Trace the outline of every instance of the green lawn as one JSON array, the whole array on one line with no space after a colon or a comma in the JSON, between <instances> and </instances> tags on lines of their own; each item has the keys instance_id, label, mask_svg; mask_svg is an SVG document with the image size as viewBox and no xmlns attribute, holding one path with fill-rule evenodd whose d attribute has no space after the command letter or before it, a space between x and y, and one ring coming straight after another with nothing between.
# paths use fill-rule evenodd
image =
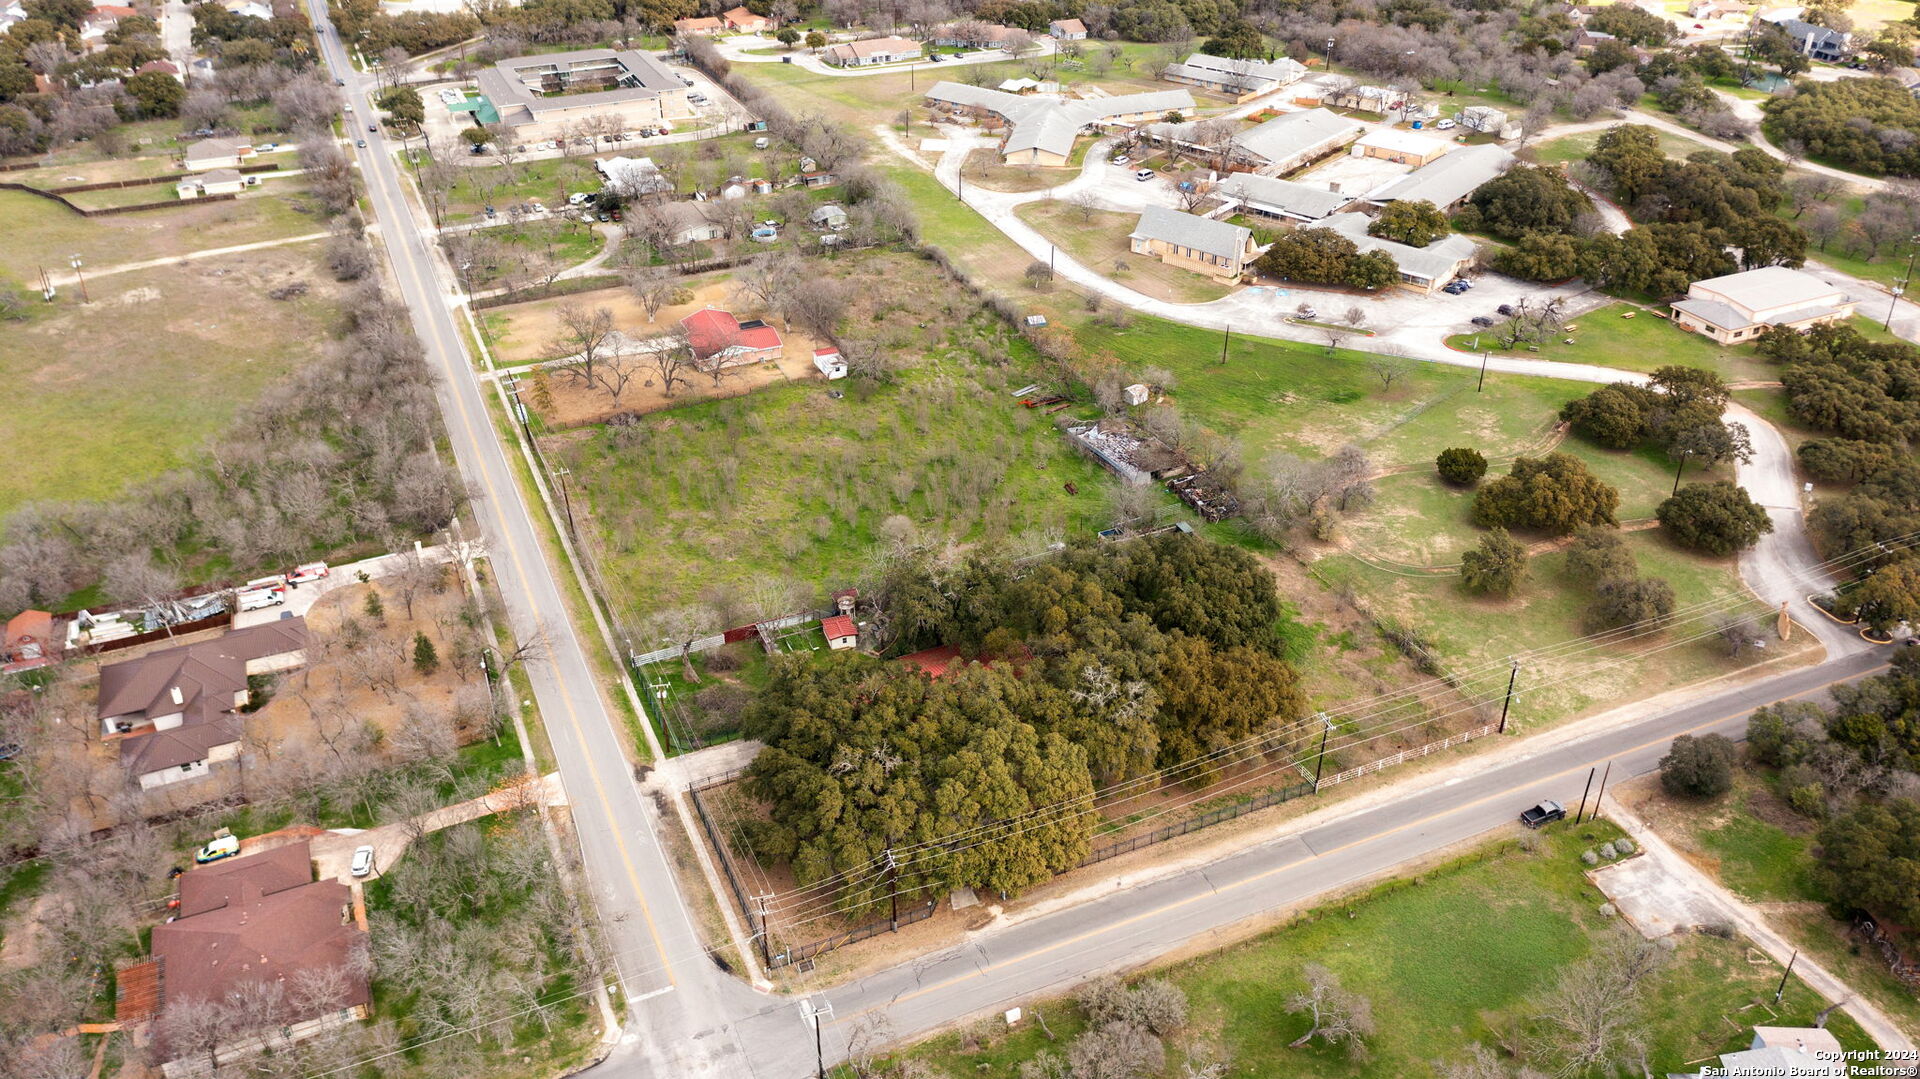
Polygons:
<instances>
[{"instance_id":1,"label":"green lawn","mask_svg":"<svg viewBox=\"0 0 1920 1079\"><path fill-rule=\"evenodd\" d=\"M1196 272L1167 264L1153 257L1133 254L1128 237L1138 219L1137 214L1096 211L1084 214L1070 204L1049 199L1018 206L1015 214L1076 260L1121 284L1153 297L1181 303L1204 303L1231 294L1233 286ZM1115 270L1117 259L1129 267L1123 273Z\"/></svg>"},{"instance_id":2,"label":"green lawn","mask_svg":"<svg viewBox=\"0 0 1920 1079\"><path fill-rule=\"evenodd\" d=\"M0 350L0 378L17 389L12 406L0 412L0 441L31 449L34 467L10 470L0 481L0 516L31 499L100 499L190 460L263 389L324 349L337 328L339 287L319 263L318 245L301 244L91 279L89 306L77 303L76 289L63 290L56 305L32 304L28 321L6 326L7 347ZM269 290L297 281L309 284L308 295L283 301L268 299Z\"/></svg>"},{"instance_id":3,"label":"green lawn","mask_svg":"<svg viewBox=\"0 0 1920 1079\"><path fill-rule=\"evenodd\" d=\"M1584 159L1589 155L1603 131L1597 130L1562 136L1536 143L1533 148L1537 159L1542 164L1565 164ZM1656 133L1660 148L1667 156L1681 160L1695 152L1713 148L1705 144L1658 129Z\"/></svg>"},{"instance_id":4,"label":"green lawn","mask_svg":"<svg viewBox=\"0 0 1920 1079\"><path fill-rule=\"evenodd\" d=\"M1754 901L1805 900L1824 902L1829 898L1813 879L1808 835L1792 835L1758 819L1743 800L1732 804L1723 819L1702 828L1697 837L1703 848L1719 861L1721 881L1742 897Z\"/></svg>"},{"instance_id":5,"label":"green lawn","mask_svg":"<svg viewBox=\"0 0 1920 1079\"><path fill-rule=\"evenodd\" d=\"M1161 974L1186 991L1192 1008L1188 1030L1169 1040L1166 1076L1177 1075L1193 1047L1207 1047L1232 1061L1231 1075L1303 1077L1434 1076L1440 1060L1462 1059L1473 1042L1491 1045L1517 1034L1564 968L1590 953L1602 935L1623 930L1597 912L1603 898L1582 873L1577 853L1619 833L1608 823L1553 829L1536 853L1501 843L1409 881L1394 881L1352 900L1330 903L1254 940L1172 966ZM1746 942L1683 936L1665 966L1647 982L1642 1024L1652 1074L1697 1069L1700 1058L1745 1047L1754 1023L1807 1025L1824 1002L1794 978L1778 1008L1748 1008L1771 997L1781 971L1774 963L1750 963ZM1338 974L1344 986L1369 998L1377 1028L1364 1063L1319 1044L1292 1050L1287 1043L1307 1029L1307 1017L1288 1013L1286 999L1302 987L1301 968L1318 962ZM1011 1035L995 1031L975 1050L962 1049L960 1035L944 1035L909 1051L943 1076L1007 1075L1044 1047L1057 1050L1084 1025L1070 1003L1027 1003L1044 1014L1057 1043L1030 1022ZM1829 1026L1849 1049L1871 1045L1852 1020L1837 1014Z\"/></svg>"},{"instance_id":6,"label":"green lawn","mask_svg":"<svg viewBox=\"0 0 1920 1079\"><path fill-rule=\"evenodd\" d=\"M5 221L7 262L0 269L0 279L24 286L36 283L41 266L51 273L66 274L70 255L79 254L87 267L95 268L176 256L183 253L324 232L324 219L304 189L283 181L234 201L215 203L182 202L175 208L92 218L83 217L51 201L21 192L0 191L0 221ZM174 196L170 184L151 188L161 199Z\"/></svg>"},{"instance_id":7,"label":"green lawn","mask_svg":"<svg viewBox=\"0 0 1920 1079\"><path fill-rule=\"evenodd\" d=\"M1661 366L1675 364L1711 369L1730 381L1777 378L1775 366L1755 355L1751 347L1726 348L1701 335L1685 332L1641 305L1620 302L1588 312L1572 320L1573 329L1553 337L1531 352L1523 345L1511 350L1500 349L1492 332L1458 334L1447 339L1450 346L1465 352L1489 349L1494 356L1510 356L1595 365L1648 373Z\"/></svg>"}]
</instances>

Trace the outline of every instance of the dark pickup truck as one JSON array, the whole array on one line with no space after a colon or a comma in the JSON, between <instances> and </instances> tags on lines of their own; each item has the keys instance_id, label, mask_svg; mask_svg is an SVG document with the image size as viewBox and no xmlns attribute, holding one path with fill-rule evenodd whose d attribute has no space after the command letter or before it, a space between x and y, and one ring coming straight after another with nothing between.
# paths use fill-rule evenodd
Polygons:
<instances>
[{"instance_id":1,"label":"dark pickup truck","mask_svg":"<svg viewBox=\"0 0 1920 1079\"><path fill-rule=\"evenodd\" d=\"M1565 815L1564 807L1556 802L1549 800L1540 803L1522 812L1519 819L1522 824L1530 828L1538 828L1548 823L1564 819Z\"/></svg>"}]
</instances>

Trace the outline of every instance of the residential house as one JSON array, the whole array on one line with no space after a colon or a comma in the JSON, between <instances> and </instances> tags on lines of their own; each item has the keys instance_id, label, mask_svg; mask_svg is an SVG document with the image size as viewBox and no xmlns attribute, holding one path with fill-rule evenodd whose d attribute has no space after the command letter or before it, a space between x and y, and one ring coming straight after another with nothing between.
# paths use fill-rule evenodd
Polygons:
<instances>
[{"instance_id":1,"label":"residential house","mask_svg":"<svg viewBox=\"0 0 1920 1079\"><path fill-rule=\"evenodd\" d=\"M184 82L184 76L179 67L170 61L162 60L153 60L145 63L136 68L135 74L159 73L168 75L178 81Z\"/></svg>"},{"instance_id":2,"label":"residential house","mask_svg":"<svg viewBox=\"0 0 1920 1079\"><path fill-rule=\"evenodd\" d=\"M675 247L718 240L723 237L725 230L715 219L706 202L660 202L644 209L645 220L653 236L666 246Z\"/></svg>"},{"instance_id":3,"label":"residential house","mask_svg":"<svg viewBox=\"0 0 1920 1079\"><path fill-rule=\"evenodd\" d=\"M1009 48L1013 42L1021 39L1026 32L1012 27L969 20L964 20L937 28L934 32L933 44L938 47L974 49Z\"/></svg>"},{"instance_id":4,"label":"residential house","mask_svg":"<svg viewBox=\"0 0 1920 1079\"><path fill-rule=\"evenodd\" d=\"M1364 213L1346 212L1327 217L1317 224L1346 237L1363 253L1382 250L1393 259L1399 270L1400 287L1426 295L1450 282L1475 259L1478 250L1471 238L1454 233L1423 247L1414 247L1370 235L1366 232L1373 219Z\"/></svg>"},{"instance_id":5,"label":"residential house","mask_svg":"<svg viewBox=\"0 0 1920 1079\"><path fill-rule=\"evenodd\" d=\"M679 35L712 36L726 31L727 25L721 18L710 16L677 19L673 23L674 32Z\"/></svg>"},{"instance_id":6,"label":"residential house","mask_svg":"<svg viewBox=\"0 0 1920 1079\"><path fill-rule=\"evenodd\" d=\"M1306 70L1304 66L1288 58L1266 61L1229 59L1198 52L1189 55L1182 63L1168 65L1159 77L1166 81L1196 86L1230 98L1237 103L1253 99L1290 85L1304 77Z\"/></svg>"},{"instance_id":7,"label":"residential house","mask_svg":"<svg viewBox=\"0 0 1920 1079\"><path fill-rule=\"evenodd\" d=\"M1368 194L1368 201L1381 205L1396 201L1427 201L1444 211L1453 210L1483 184L1507 171L1515 160L1514 155L1498 146L1483 144L1458 148Z\"/></svg>"},{"instance_id":8,"label":"residential house","mask_svg":"<svg viewBox=\"0 0 1920 1079\"><path fill-rule=\"evenodd\" d=\"M53 614L42 610L26 610L17 614L6 622L0 640L0 673L13 674L48 665L54 661L60 650L59 642L55 635Z\"/></svg>"},{"instance_id":9,"label":"residential house","mask_svg":"<svg viewBox=\"0 0 1920 1079\"><path fill-rule=\"evenodd\" d=\"M371 999L369 978L357 954L366 947L367 931L354 921L351 889L337 879L314 880L310 844L301 842L192 869L178 878L179 894L176 915L152 929L150 960L120 973L120 984L146 987L133 1007L123 995L120 1017L125 1022L158 1013L166 1076L187 1076L205 1068L205 1047L165 1045L166 1015L171 1008L227 1001L258 982L284 987L289 1015L279 1026L280 1037L295 1041L367 1016ZM221 1047L219 1057L239 1056L260 1049L258 1044L234 1043ZM318 984L334 987L333 993L317 996L304 988Z\"/></svg>"},{"instance_id":10,"label":"residential house","mask_svg":"<svg viewBox=\"0 0 1920 1079\"><path fill-rule=\"evenodd\" d=\"M103 736L118 738L121 762L145 790L209 774L213 765L236 758L241 732L237 710L247 702L250 676L269 674L305 665L307 633L304 618L290 617L231 632L215 640L160 650L134 659L101 667L96 714Z\"/></svg>"},{"instance_id":11,"label":"residential house","mask_svg":"<svg viewBox=\"0 0 1920 1079\"><path fill-rule=\"evenodd\" d=\"M1196 105L1190 93L1184 90L1150 92L1082 100L1018 95L943 80L927 92L927 99L951 113L981 118L999 118L1009 129L1000 149L1006 163L1064 167L1069 161L1075 140L1087 128L1131 128L1142 121L1163 119L1170 113L1192 111Z\"/></svg>"},{"instance_id":12,"label":"residential house","mask_svg":"<svg viewBox=\"0 0 1920 1079\"><path fill-rule=\"evenodd\" d=\"M1508 116L1506 112L1490 106L1470 106L1461 110L1457 115L1456 120L1461 127L1484 133L1497 134L1508 124Z\"/></svg>"},{"instance_id":13,"label":"residential house","mask_svg":"<svg viewBox=\"0 0 1920 1079\"><path fill-rule=\"evenodd\" d=\"M269 20L275 17L272 8L266 0L218 0L222 8L230 13L247 17Z\"/></svg>"},{"instance_id":14,"label":"residential house","mask_svg":"<svg viewBox=\"0 0 1920 1079\"><path fill-rule=\"evenodd\" d=\"M1273 218L1306 222L1324 219L1352 201L1351 196L1316 186L1250 173L1234 173L1220 180L1212 194L1247 213Z\"/></svg>"},{"instance_id":15,"label":"residential house","mask_svg":"<svg viewBox=\"0 0 1920 1079\"><path fill-rule=\"evenodd\" d=\"M1416 132L1397 128L1380 127L1372 130L1354 144L1354 151L1357 155L1420 167L1429 164L1448 152L1452 147L1451 143Z\"/></svg>"},{"instance_id":16,"label":"residential house","mask_svg":"<svg viewBox=\"0 0 1920 1079\"><path fill-rule=\"evenodd\" d=\"M1066 41L1077 41L1086 39L1089 33L1083 21L1079 19L1058 19L1050 22L1049 27L1049 34L1057 40Z\"/></svg>"},{"instance_id":17,"label":"residential house","mask_svg":"<svg viewBox=\"0 0 1920 1079\"><path fill-rule=\"evenodd\" d=\"M838 66L866 66L920 59L923 52L920 43L896 36L888 36L858 40L828 47L823 55L826 62Z\"/></svg>"},{"instance_id":18,"label":"residential house","mask_svg":"<svg viewBox=\"0 0 1920 1079\"><path fill-rule=\"evenodd\" d=\"M119 24L120 19L138 14L135 8L116 5L97 5L81 17L80 35L81 41L89 46L102 42L109 31Z\"/></svg>"},{"instance_id":19,"label":"residential house","mask_svg":"<svg viewBox=\"0 0 1920 1079\"><path fill-rule=\"evenodd\" d=\"M843 378L848 374L848 368L844 358L837 348L829 347L815 349L813 355L813 364L827 380L835 380Z\"/></svg>"},{"instance_id":20,"label":"residential house","mask_svg":"<svg viewBox=\"0 0 1920 1079\"><path fill-rule=\"evenodd\" d=\"M841 650L855 648L858 642L857 628L851 617L845 614L836 614L821 620L821 626L830 650Z\"/></svg>"},{"instance_id":21,"label":"residential house","mask_svg":"<svg viewBox=\"0 0 1920 1079\"><path fill-rule=\"evenodd\" d=\"M755 33L770 32L777 28L774 19L756 14L743 6L737 6L722 13L720 17L730 31L744 33Z\"/></svg>"},{"instance_id":22,"label":"residential house","mask_svg":"<svg viewBox=\"0 0 1920 1079\"><path fill-rule=\"evenodd\" d=\"M1771 327L1781 325L1802 329L1851 317L1856 303L1840 289L1810 274L1785 267L1771 266L1695 282L1689 288L1687 298L1672 302L1673 320L1681 328L1706 335L1724 345L1753 339Z\"/></svg>"},{"instance_id":23,"label":"residential house","mask_svg":"<svg viewBox=\"0 0 1920 1079\"><path fill-rule=\"evenodd\" d=\"M1253 163L1256 171L1269 175L1285 175L1339 151L1367 132L1368 126L1323 108L1281 114L1233 137L1236 155Z\"/></svg>"},{"instance_id":24,"label":"residential house","mask_svg":"<svg viewBox=\"0 0 1920 1079\"><path fill-rule=\"evenodd\" d=\"M232 168L219 168L184 178L175 185L178 198L189 199L239 193L249 186L256 186L259 182L257 177L245 175Z\"/></svg>"},{"instance_id":25,"label":"residential house","mask_svg":"<svg viewBox=\"0 0 1920 1079\"><path fill-rule=\"evenodd\" d=\"M1238 280L1258 252L1249 228L1162 207L1147 207L1128 240L1134 253L1157 257L1162 262L1227 281Z\"/></svg>"},{"instance_id":26,"label":"residential house","mask_svg":"<svg viewBox=\"0 0 1920 1079\"><path fill-rule=\"evenodd\" d=\"M836 204L826 204L815 208L808 216L808 223L814 227L838 231L846 229L849 223L847 212Z\"/></svg>"},{"instance_id":27,"label":"residential house","mask_svg":"<svg viewBox=\"0 0 1920 1079\"><path fill-rule=\"evenodd\" d=\"M241 138L207 138L194 143L187 148L184 155L184 167L191 172L218 169L233 169L257 156L256 151L249 140Z\"/></svg>"},{"instance_id":28,"label":"residential house","mask_svg":"<svg viewBox=\"0 0 1920 1079\"><path fill-rule=\"evenodd\" d=\"M670 195L675 188L649 157L615 156L594 160L594 167L603 177L605 189L627 200L636 200L656 196Z\"/></svg>"},{"instance_id":29,"label":"residential house","mask_svg":"<svg viewBox=\"0 0 1920 1079\"><path fill-rule=\"evenodd\" d=\"M1406 91L1385 87L1355 84L1332 90L1326 94L1323 103L1334 108L1343 108L1386 115L1391 112L1405 109L1410 98Z\"/></svg>"},{"instance_id":30,"label":"residential house","mask_svg":"<svg viewBox=\"0 0 1920 1079\"><path fill-rule=\"evenodd\" d=\"M1834 30L1797 18L1771 21L1791 39L1802 54L1813 60L1828 63L1838 63L1844 61L1852 53L1850 33Z\"/></svg>"},{"instance_id":31,"label":"residential house","mask_svg":"<svg viewBox=\"0 0 1920 1079\"><path fill-rule=\"evenodd\" d=\"M795 177L790 183L796 183L800 186L808 188L817 188L831 186L837 182L837 178L834 172L811 170L802 172Z\"/></svg>"},{"instance_id":32,"label":"residential house","mask_svg":"<svg viewBox=\"0 0 1920 1079\"><path fill-rule=\"evenodd\" d=\"M1719 1056L1720 1067L1702 1069L1699 1075L1754 1076L1792 1076L1807 1079L1842 1079L1852 1073L1845 1060L1843 1046L1831 1032L1823 1028L1793 1028L1756 1026L1748 1049Z\"/></svg>"},{"instance_id":33,"label":"residential house","mask_svg":"<svg viewBox=\"0 0 1920 1079\"><path fill-rule=\"evenodd\" d=\"M704 308L680 320L698 368L705 371L777 359L782 355L783 341L774 328L759 320L740 321L731 313L713 308Z\"/></svg>"},{"instance_id":34,"label":"residential house","mask_svg":"<svg viewBox=\"0 0 1920 1079\"><path fill-rule=\"evenodd\" d=\"M1689 18L1701 21L1743 15L1749 10L1749 5L1741 0L1691 0L1686 10L1686 14Z\"/></svg>"}]
</instances>

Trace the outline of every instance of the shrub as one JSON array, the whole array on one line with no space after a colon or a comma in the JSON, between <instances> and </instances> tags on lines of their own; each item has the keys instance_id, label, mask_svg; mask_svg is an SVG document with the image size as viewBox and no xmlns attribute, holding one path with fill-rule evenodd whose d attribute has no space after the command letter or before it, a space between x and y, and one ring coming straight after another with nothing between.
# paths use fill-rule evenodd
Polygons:
<instances>
[{"instance_id":1,"label":"shrub","mask_svg":"<svg viewBox=\"0 0 1920 1079\"><path fill-rule=\"evenodd\" d=\"M1461 568L1462 581L1469 591L1510 597L1524 581L1527 573L1527 558L1525 546L1512 539L1505 529L1497 528L1481 539L1479 545L1463 554Z\"/></svg>"},{"instance_id":2,"label":"shrub","mask_svg":"<svg viewBox=\"0 0 1920 1079\"><path fill-rule=\"evenodd\" d=\"M1695 797L1713 797L1724 793L1732 787L1736 748L1730 740L1717 733L1702 736L1682 735L1675 739L1669 753L1659 762L1661 785L1670 794Z\"/></svg>"},{"instance_id":3,"label":"shrub","mask_svg":"<svg viewBox=\"0 0 1920 1079\"><path fill-rule=\"evenodd\" d=\"M1487 458L1472 448L1456 447L1444 450L1436 457L1436 469L1444 481L1459 486L1470 486L1478 482L1487 472Z\"/></svg>"},{"instance_id":4,"label":"shrub","mask_svg":"<svg viewBox=\"0 0 1920 1079\"><path fill-rule=\"evenodd\" d=\"M1674 609L1675 599L1672 588L1663 578L1605 580L1598 588L1596 601L1587 611L1589 629L1596 632L1617 629L1630 629L1634 635L1652 632L1664 625Z\"/></svg>"}]
</instances>

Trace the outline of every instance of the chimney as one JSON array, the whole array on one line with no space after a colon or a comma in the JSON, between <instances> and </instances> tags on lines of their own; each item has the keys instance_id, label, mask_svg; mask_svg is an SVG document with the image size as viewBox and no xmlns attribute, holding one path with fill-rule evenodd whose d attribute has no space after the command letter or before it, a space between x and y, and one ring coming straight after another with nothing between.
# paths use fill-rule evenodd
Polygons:
<instances>
[{"instance_id":1,"label":"chimney","mask_svg":"<svg viewBox=\"0 0 1920 1079\"><path fill-rule=\"evenodd\" d=\"M180 687L176 685L169 688L171 699L174 705L179 706L184 705L184 696Z\"/></svg>"}]
</instances>

